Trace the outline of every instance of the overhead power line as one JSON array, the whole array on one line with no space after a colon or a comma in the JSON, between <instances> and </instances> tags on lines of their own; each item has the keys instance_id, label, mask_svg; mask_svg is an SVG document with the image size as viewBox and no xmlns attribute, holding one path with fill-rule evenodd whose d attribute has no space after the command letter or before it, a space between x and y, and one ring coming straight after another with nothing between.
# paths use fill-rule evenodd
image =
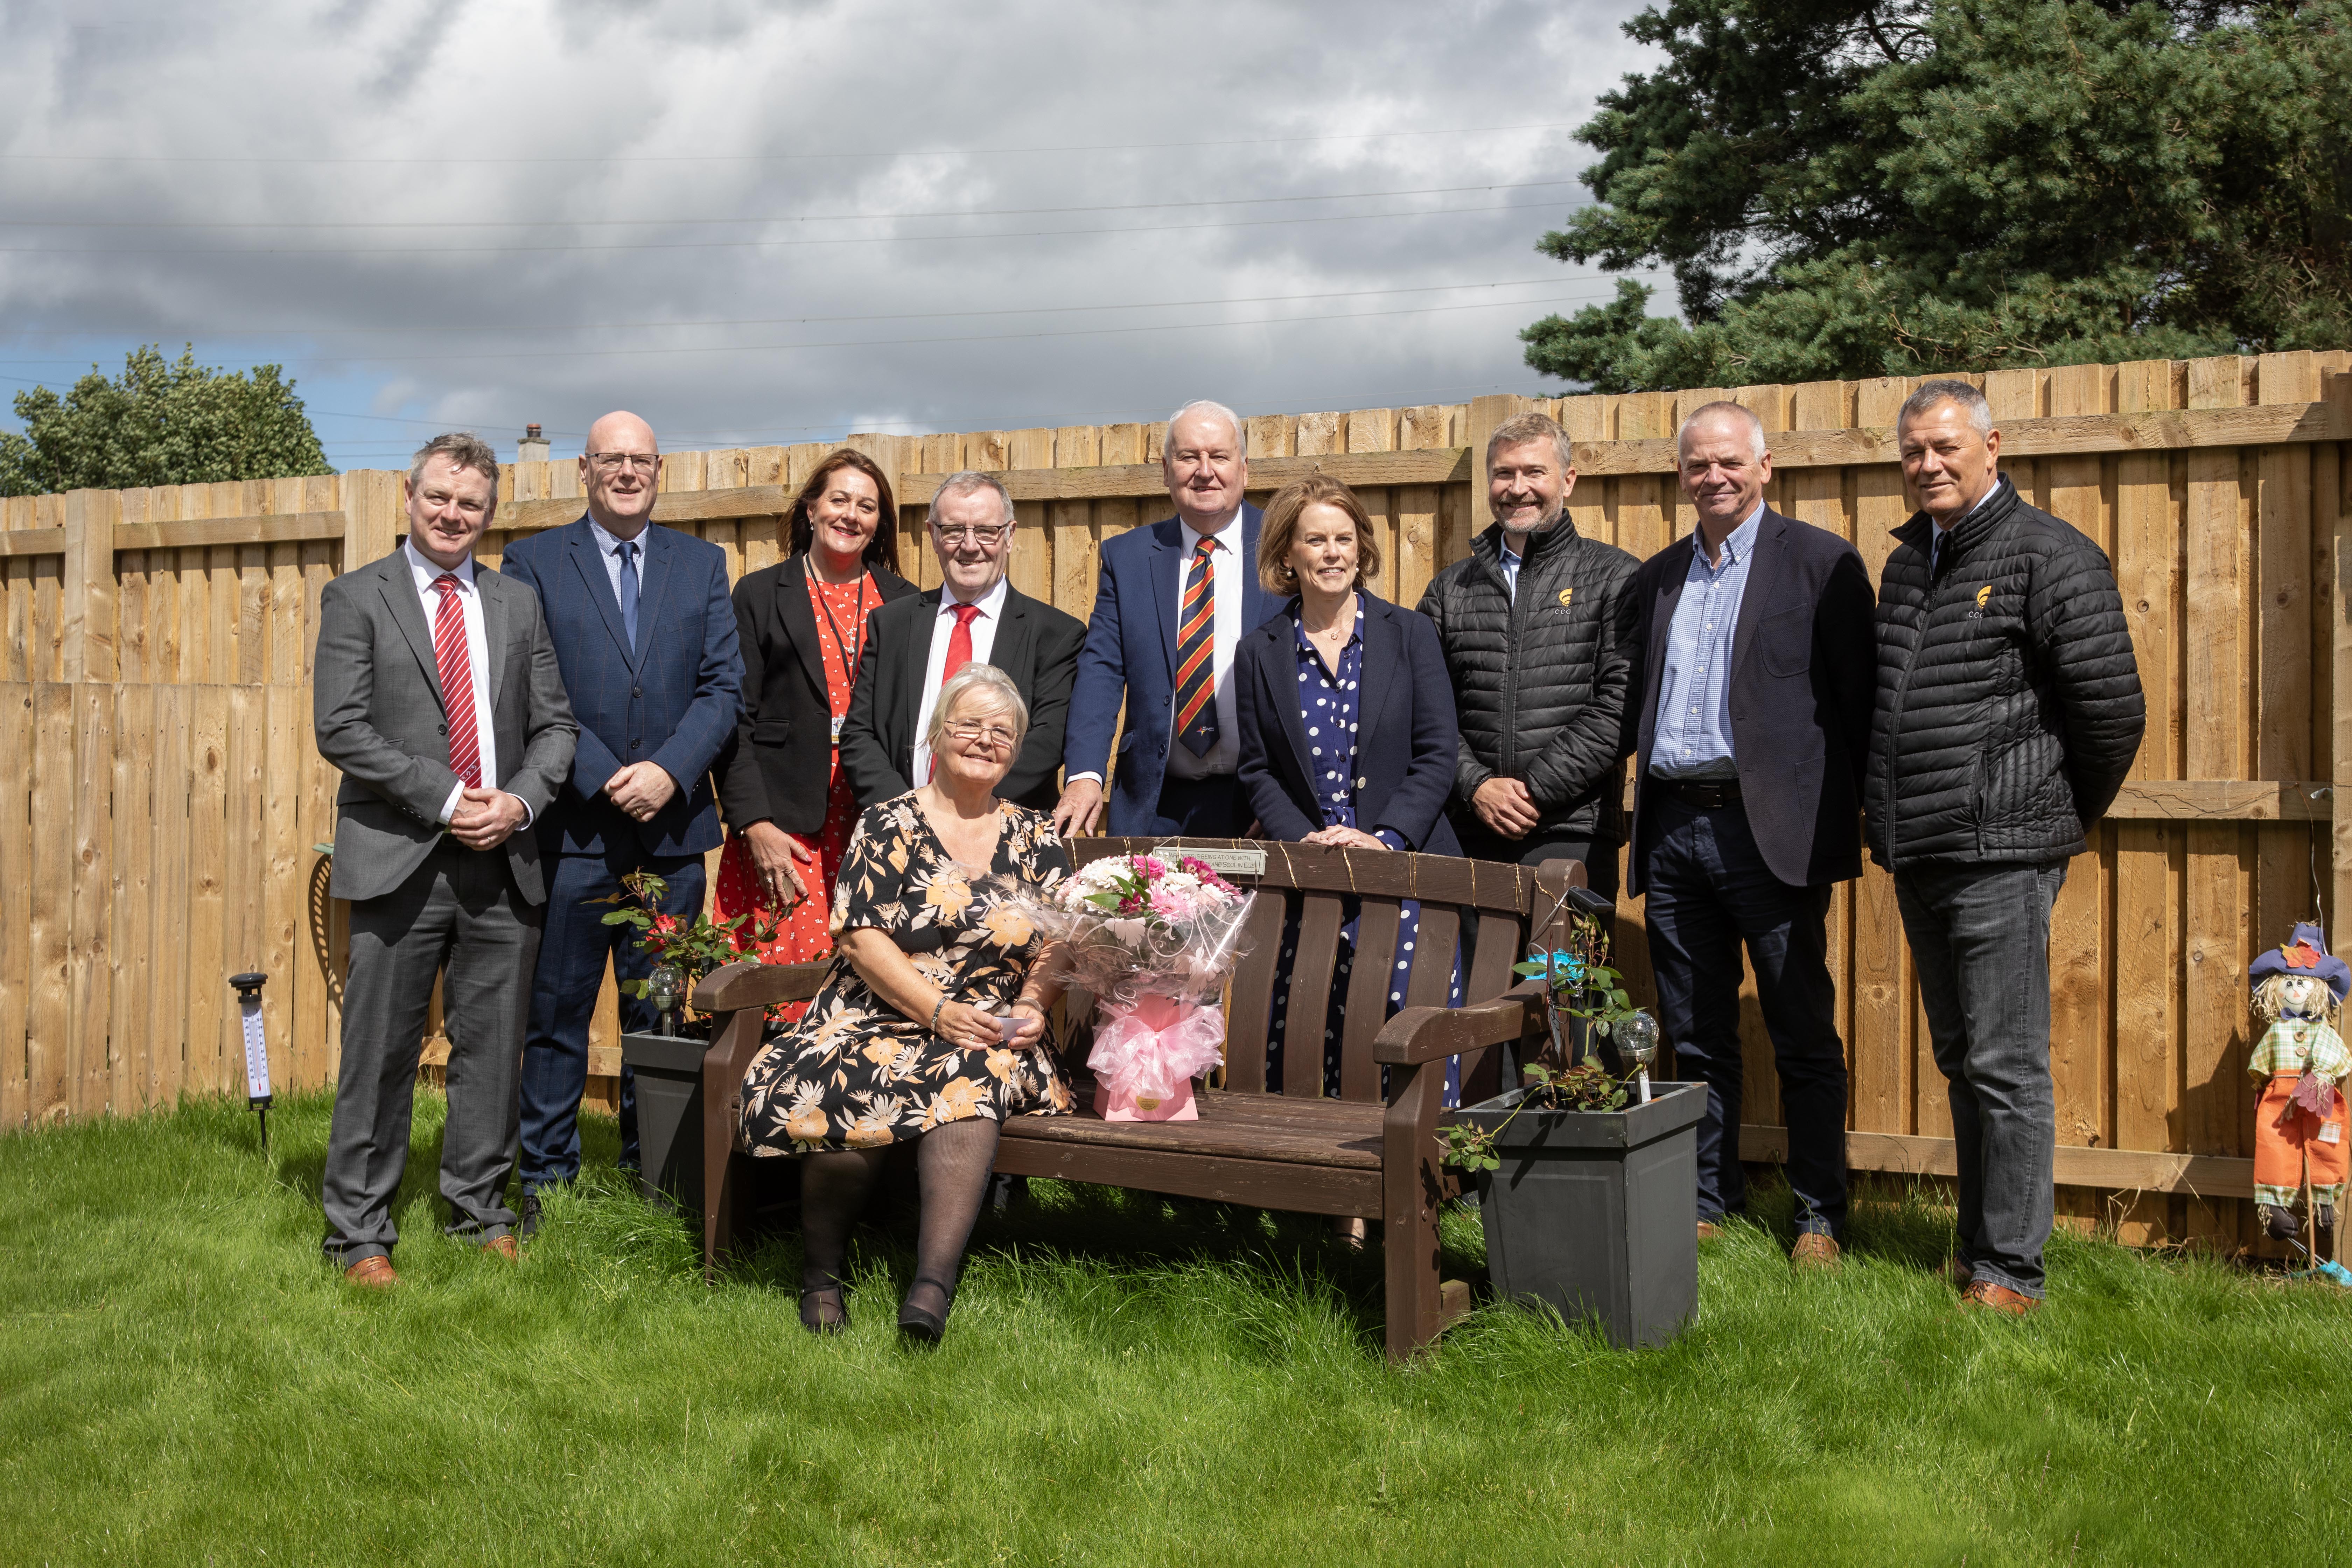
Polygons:
<instances>
[{"instance_id":1,"label":"overhead power line","mask_svg":"<svg viewBox=\"0 0 2352 1568\"><path fill-rule=\"evenodd\" d=\"M1270 302L1291 302L1474 289L1558 285L1564 278L1558 273L1547 278L1315 293L1080 305L995 308L970 310L769 318L527 324L503 323L351 328L247 328L219 326L206 328L104 327L11 328L0 331L0 337L121 335L199 336L247 338L281 336L308 338L396 335L405 338L504 333L707 329L936 320L1204 307Z\"/></svg>"},{"instance_id":2,"label":"overhead power line","mask_svg":"<svg viewBox=\"0 0 2352 1568\"><path fill-rule=\"evenodd\" d=\"M1556 188L1580 183L1572 179L1318 195L1016 208L979 208L886 213L784 214L761 216L619 218L583 217L529 220L472 219L311 220L48 219L6 216L0 222L17 226L52 228L207 230L236 229L362 230L712 226L821 222L874 222L1063 215L1381 199L1484 192Z\"/></svg>"},{"instance_id":3,"label":"overhead power line","mask_svg":"<svg viewBox=\"0 0 2352 1568\"><path fill-rule=\"evenodd\" d=\"M182 247L0 247L0 254L79 256L108 255L172 255L179 258L330 255L383 256L418 255L452 256L736 248L750 249L872 244L937 244L977 240L1042 237L1072 237L1129 233L1160 233L1429 217L1554 207L1555 202L1535 202L1400 212L1234 220L1184 224L995 233L778 238L581 245L511 245L449 247L297 247L262 246L236 248L195 249Z\"/></svg>"},{"instance_id":4,"label":"overhead power line","mask_svg":"<svg viewBox=\"0 0 2352 1568\"><path fill-rule=\"evenodd\" d=\"M908 148L890 150L740 153L583 155L442 156L428 154L358 156L290 156L287 155L0 153L4 162L136 163L172 164L207 163L315 166L433 164L438 166L761 163L1136 151L1384 140L1572 129L1571 121L1517 125L1126 143L1093 143L944 149Z\"/></svg>"}]
</instances>

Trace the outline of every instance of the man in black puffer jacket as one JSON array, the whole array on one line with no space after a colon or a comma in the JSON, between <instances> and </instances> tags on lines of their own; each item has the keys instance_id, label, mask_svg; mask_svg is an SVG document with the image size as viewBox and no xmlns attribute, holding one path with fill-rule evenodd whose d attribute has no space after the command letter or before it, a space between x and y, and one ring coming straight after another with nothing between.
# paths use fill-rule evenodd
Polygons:
<instances>
[{"instance_id":1,"label":"man in black puffer jacket","mask_svg":"<svg viewBox=\"0 0 2352 1568\"><path fill-rule=\"evenodd\" d=\"M1529 412L1497 426L1487 445L1489 501L1496 523L1475 539L1471 554L1435 575L1418 607L1437 627L1456 704L1461 738L1450 816L1469 858L1533 865L1556 857L1585 861L1591 887L1613 896L1618 885L1617 852L1622 838L1622 721L1633 664L1618 624L1618 605L1639 563L1621 548L1580 535L1563 510L1576 478L1566 434L1549 416Z\"/></svg>"},{"instance_id":2,"label":"man in black puffer jacket","mask_svg":"<svg viewBox=\"0 0 2352 1568\"><path fill-rule=\"evenodd\" d=\"M1958 1258L1966 1304L2024 1316L2043 1296L2043 1247L2052 1226L2055 1115L2049 1061L2048 921L2067 865L2117 794L2142 739L2146 712L2127 626L2108 560L2092 541L2064 522L2026 504L1998 471L1999 436L1982 394L1965 382L1927 382L1902 405L1896 427L1906 492L1920 509L1900 530L1883 574L1877 611L1878 679L1864 803L1872 858L1892 871L1939 1068L1947 1077L1958 1167Z\"/></svg>"}]
</instances>

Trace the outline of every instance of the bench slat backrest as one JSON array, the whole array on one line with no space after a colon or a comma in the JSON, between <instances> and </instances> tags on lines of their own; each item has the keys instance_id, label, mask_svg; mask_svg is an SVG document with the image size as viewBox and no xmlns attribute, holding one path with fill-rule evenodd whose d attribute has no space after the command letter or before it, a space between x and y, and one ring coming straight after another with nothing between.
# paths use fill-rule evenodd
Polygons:
<instances>
[{"instance_id":1,"label":"bench slat backrest","mask_svg":"<svg viewBox=\"0 0 2352 1568\"><path fill-rule=\"evenodd\" d=\"M1448 1002L1458 942L1472 913L1478 922L1478 939L1464 998L1474 1003L1500 995L1517 982L1509 968L1524 954L1528 917L1538 905L1538 873L1521 867L1448 857L1339 848L1259 840L1076 838L1068 847L1081 867L1099 858L1181 848L1242 849L1265 855L1263 875L1230 875L1228 879L1261 895L1247 924L1247 950L1229 991L1224 1089L1236 1092L1266 1093L1273 998L1284 973L1291 982L1282 1093L1311 1098L1324 1095L1323 1033L1342 928L1351 904L1357 910L1357 942L1342 1016L1339 1098L1362 1103L1381 1100L1381 1074L1370 1049L1389 1014L1402 906L1408 899L1421 901L1420 925L1403 989L1405 1005L1444 1006ZM1464 1071L1491 1082L1496 1063L1466 1058ZM1583 884L1583 867L1566 862L1553 880ZM1282 943L1286 919L1297 919L1295 945Z\"/></svg>"}]
</instances>

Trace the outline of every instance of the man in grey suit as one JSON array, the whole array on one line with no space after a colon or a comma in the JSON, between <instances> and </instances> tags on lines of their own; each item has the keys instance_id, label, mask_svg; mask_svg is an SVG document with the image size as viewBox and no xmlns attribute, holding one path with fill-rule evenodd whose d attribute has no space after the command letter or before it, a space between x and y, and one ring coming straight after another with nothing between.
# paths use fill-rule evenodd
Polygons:
<instances>
[{"instance_id":1,"label":"man in grey suit","mask_svg":"<svg viewBox=\"0 0 2352 1568\"><path fill-rule=\"evenodd\" d=\"M499 466L488 446L469 433L438 436L416 454L404 487L410 533L394 554L332 579L321 595L314 679L314 722L320 754L341 770L331 892L352 902L340 1073L322 1184L327 1254L354 1283L386 1289L397 1281L388 1256L397 1238L391 1211L407 1160L414 1086L434 981L445 973L443 1018L451 1044L440 1189L451 1210L447 1229L510 1261L519 1252L504 1193L518 1144L518 1078L526 1005L546 900L538 839L526 829L568 775L578 734L537 596L471 559L495 512Z\"/></svg>"}]
</instances>

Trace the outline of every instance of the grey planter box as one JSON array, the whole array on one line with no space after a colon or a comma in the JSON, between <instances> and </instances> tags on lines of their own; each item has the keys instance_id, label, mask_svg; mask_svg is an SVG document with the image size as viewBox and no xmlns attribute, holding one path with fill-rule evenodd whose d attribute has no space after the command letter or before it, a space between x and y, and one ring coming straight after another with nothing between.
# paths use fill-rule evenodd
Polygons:
<instances>
[{"instance_id":1,"label":"grey planter box","mask_svg":"<svg viewBox=\"0 0 2352 1568\"><path fill-rule=\"evenodd\" d=\"M683 1210L699 1212L703 1202L703 1058L710 1047L708 1040L651 1034L625 1034L621 1038L622 1062L634 1071L641 1172L640 1189L646 1198Z\"/></svg>"},{"instance_id":2,"label":"grey planter box","mask_svg":"<svg viewBox=\"0 0 2352 1568\"><path fill-rule=\"evenodd\" d=\"M1497 1131L1498 1170L1479 1173L1481 1211L1493 1287L1504 1299L1548 1304L1570 1321L1593 1320L1620 1348L1662 1345L1677 1335L1696 1307L1696 1124L1705 1111L1705 1085L1654 1084L1652 1102L1607 1112L1527 1110L1501 1128L1525 1091L1517 1089L1456 1112L1459 1119Z\"/></svg>"}]
</instances>

